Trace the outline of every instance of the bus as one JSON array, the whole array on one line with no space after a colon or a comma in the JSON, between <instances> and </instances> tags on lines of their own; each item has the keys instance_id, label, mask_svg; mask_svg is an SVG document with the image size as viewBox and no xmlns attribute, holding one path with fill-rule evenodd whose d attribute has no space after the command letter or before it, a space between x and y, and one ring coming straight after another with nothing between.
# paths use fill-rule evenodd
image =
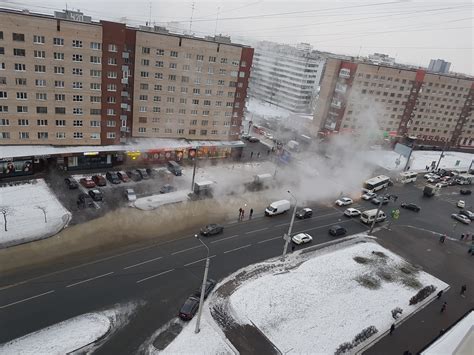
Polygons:
<instances>
[{"instance_id":1,"label":"bus","mask_svg":"<svg viewBox=\"0 0 474 355\"><path fill-rule=\"evenodd\" d=\"M468 174L460 174L456 176L455 181L460 185L471 185L474 180L474 175Z\"/></svg>"},{"instance_id":2,"label":"bus","mask_svg":"<svg viewBox=\"0 0 474 355\"><path fill-rule=\"evenodd\" d=\"M382 189L388 187L391 182L389 177L384 175L380 175L378 176L370 179L366 181L365 182L363 186L364 187L364 191L369 192L374 192Z\"/></svg>"},{"instance_id":3,"label":"bus","mask_svg":"<svg viewBox=\"0 0 474 355\"><path fill-rule=\"evenodd\" d=\"M404 184L406 183L415 182L417 178L418 174L417 172L412 172L406 171L408 172L401 172L400 174L399 181Z\"/></svg>"}]
</instances>

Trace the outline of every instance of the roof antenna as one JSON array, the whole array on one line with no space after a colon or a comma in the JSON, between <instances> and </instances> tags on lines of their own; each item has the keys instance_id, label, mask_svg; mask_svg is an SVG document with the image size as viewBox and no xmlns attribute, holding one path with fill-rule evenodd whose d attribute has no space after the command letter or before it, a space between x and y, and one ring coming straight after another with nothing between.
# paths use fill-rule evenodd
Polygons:
<instances>
[{"instance_id":1,"label":"roof antenna","mask_svg":"<svg viewBox=\"0 0 474 355\"><path fill-rule=\"evenodd\" d=\"M152 7L152 3L150 0L149 7L149 20L148 25L152 26L151 25L151 19Z\"/></svg>"},{"instance_id":2,"label":"roof antenna","mask_svg":"<svg viewBox=\"0 0 474 355\"><path fill-rule=\"evenodd\" d=\"M195 7L195 3L193 0L192 6L192 10L190 22L190 25L189 30L191 36L192 33L192 26L193 16Z\"/></svg>"},{"instance_id":3,"label":"roof antenna","mask_svg":"<svg viewBox=\"0 0 474 355\"><path fill-rule=\"evenodd\" d=\"M217 12L215 25L214 38L216 35L217 31L218 19L220 8L221 7L218 7Z\"/></svg>"}]
</instances>

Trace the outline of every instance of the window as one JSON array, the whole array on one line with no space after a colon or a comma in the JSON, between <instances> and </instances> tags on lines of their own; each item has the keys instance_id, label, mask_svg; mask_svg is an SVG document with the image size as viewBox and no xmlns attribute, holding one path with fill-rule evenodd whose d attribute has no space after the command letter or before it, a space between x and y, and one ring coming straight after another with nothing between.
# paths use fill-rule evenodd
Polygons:
<instances>
[{"instance_id":1,"label":"window","mask_svg":"<svg viewBox=\"0 0 474 355\"><path fill-rule=\"evenodd\" d=\"M99 56L90 56L90 63L95 64L100 64L101 62L101 57Z\"/></svg>"},{"instance_id":2,"label":"window","mask_svg":"<svg viewBox=\"0 0 474 355\"><path fill-rule=\"evenodd\" d=\"M204 106L210 106L211 105L211 101L209 100L204 100Z\"/></svg>"},{"instance_id":3,"label":"window","mask_svg":"<svg viewBox=\"0 0 474 355\"><path fill-rule=\"evenodd\" d=\"M65 86L65 82L63 81L55 81L55 88L64 88Z\"/></svg>"},{"instance_id":4,"label":"window","mask_svg":"<svg viewBox=\"0 0 474 355\"><path fill-rule=\"evenodd\" d=\"M56 139L65 139L66 137L66 133L64 132L56 132Z\"/></svg>"},{"instance_id":5,"label":"window","mask_svg":"<svg viewBox=\"0 0 474 355\"><path fill-rule=\"evenodd\" d=\"M216 57L214 56L209 56L209 62L211 62L215 63L216 61Z\"/></svg>"},{"instance_id":6,"label":"window","mask_svg":"<svg viewBox=\"0 0 474 355\"><path fill-rule=\"evenodd\" d=\"M64 60L64 53L56 52L54 52L53 57L56 60Z\"/></svg>"},{"instance_id":7,"label":"window","mask_svg":"<svg viewBox=\"0 0 474 355\"><path fill-rule=\"evenodd\" d=\"M187 103L187 99L185 98L180 98L180 104L186 104Z\"/></svg>"},{"instance_id":8,"label":"window","mask_svg":"<svg viewBox=\"0 0 474 355\"><path fill-rule=\"evenodd\" d=\"M19 132L19 139L29 139L29 132Z\"/></svg>"},{"instance_id":9,"label":"window","mask_svg":"<svg viewBox=\"0 0 474 355\"><path fill-rule=\"evenodd\" d=\"M197 61L203 61L204 59L204 55L197 55L196 58Z\"/></svg>"},{"instance_id":10,"label":"window","mask_svg":"<svg viewBox=\"0 0 474 355\"><path fill-rule=\"evenodd\" d=\"M212 89L205 89L205 95L212 95Z\"/></svg>"},{"instance_id":11,"label":"window","mask_svg":"<svg viewBox=\"0 0 474 355\"><path fill-rule=\"evenodd\" d=\"M177 134L183 135L184 133L184 129L180 128L182 129L177 129Z\"/></svg>"},{"instance_id":12,"label":"window","mask_svg":"<svg viewBox=\"0 0 474 355\"><path fill-rule=\"evenodd\" d=\"M48 132L38 132L38 139L48 139Z\"/></svg>"},{"instance_id":13,"label":"window","mask_svg":"<svg viewBox=\"0 0 474 355\"><path fill-rule=\"evenodd\" d=\"M141 59L141 65L145 66L149 66L149 61L150 63L149 59Z\"/></svg>"},{"instance_id":14,"label":"window","mask_svg":"<svg viewBox=\"0 0 474 355\"><path fill-rule=\"evenodd\" d=\"M34 57L36 58L40 58L44 59L46 57L45 52L45 51L38 50L34 50Z\"/></svg>"},{"instance_id":15,"label":"window","mask_svg":"<svg viewBox=\"0 0 474 355\"><path fill-rule=\"evenodd\" d=\"M163 56L165 53L164 49L156 49L156 55L159 56Z\"/></svg>"},{"instance_id":16,"label":"window","mask_svg":"<svg viewBox=\"0 0 474 355\"><path fill-rule=\"evenodd\" d=\"M168 78L169 81L176 81L176 75L169 75Z\"/></svg>"},{"instance_id":17,"label":"window","mask_svg":"<svg viewBox=\"0 0 474 355\"><path fill-rule=\"evenodd\" d=\"M196 130L194 129L189 129L188 134L191 135L195 135L196 134Z\"/></svg>"},{"instance_id":18,"label":"window","mask_svg":"<svg viewBox=\"0 0 474 355\"><path fill-rule=\"evenodd\" d=\"M83 96L81 95L73 95L73 101L76 102L82 102L83 100Z\"/></svg>"},{"instance_id":19,"label":"window","mask_svg":"<svg viewBox=\"0 0 474 355\"><path fill-rule=\"evenodd\" d=\"M36 44L44 44L45 42L45 37L43 36L38 35L34 35L33 38L33 43Z\"/></svg>"},{"instance_id":20,"label":"window","mask_svg":"<svg viewBox=\"0 0 474 355\"><path fill-rule=\"evenodd\" d=\"M27 100L27 93L25 92L17 92L16 94L17 100Z\"/></svg>"},{"instance_id":21,"label":"window","mask_svg":"<svg viewBox=\"0 0 474 355\"><path fill-rule=\"evenodd\" d=\"M198 95L200 95L200 89L198 88L194 88L193 90L193 94Z\"/></svg>"},{"instance_id":22,"label":"window","mask_svg":"<svg viewBox=\"0 0 474 355\"><path fill-rule=\"evenodd\" d=\"M29 124L29 120L27 119L19 119L18 121L18 125L21 126L28 126Z\"/></svg>"},{"instance_id":23,"label":"window","mask_svg":"<svg viewBox=\"0 0 474 355\"><path fill-rule=\"evenodd\" d=\"M174 109L172 108L166 108L166 112L167 114L171 114L174 113Z\"/></svg>"},{"instance_id":24,"label":"window","mask_svg":"<svg viewBox=\"0 0 474 355\"><path fill-rule=\"evenodd\" d=\"M146 133L146 128L144 127L139 127L138 129L138 133Z\"/></svg>"},{"instance_id":25,"label":"window","mask_svg":"<svg viewBox=\"0 0 474 355\"><path fill-rule=\"evenodd\" d=\"M107 84L107 91L113 92L117 91L117 85L115 84Z\"/></svg>"},{"instance_id":26,"label":"window","mask_svg":"<svg viewBox=\"0 0 474 355\"><path fill-rule=\"evenodd\" d=\"M177 64L175 63L169 63L169 68L172 69L177 69Z\"/></svg>"},{"instance_id":27,"label":"window","mask_svg":"<svg viewBox=\"0 0 474 355\"><path fill-rule=\"evenodd\" d=\"M117 45L115 44L109 44L108 47L108 51L111 52L117 52Z\"/></svg>"},{"instance_id":28,"label":"window","mask_svg":"<svg viewBox=\"0 0 474 355\"><path fill-rule=\"evenodd\" d=\"M181 93L188 93L188 88L186 87L181 87Z\"/></svg>"},{"instance_id":29,"label":"window","mask_svg":"<svg viewBox=\"0 0 474 355\"><path fill-rule=\"evenodd\" d=\"M82 89L83 87L83 83L81 82L73 82L72 84L72 88L75 89Z\"/></svg>"},{"instance_id":30,"label":"window","mask_svg":"<svg viewBox=\"0 0 474 355\"><path fill-rule=\"evenodd\" d=\"M107 97L107 103L116 103L116 98L114 96L111 96Z\"/></svg>"},{"instance_id":31,"label":"window","mask_svg":"<svg viewBox=\"0 0 474 355\"><path fill-rule=\"evenodd\" d=\"M9 119L0 119L0 126L9 126L10 124Z\"/></svg>"},{"instance_id":32,"label":"window","mask_svg":"<svg viewBox=\"0 0 474 355\"><path fill-rule=\"evenodd\" d=\"M107 120L107 124L106 122L107 127L116 127L116 122L112 120Z\"/></svg>"},{"instance_id":33,"label":"window","mask_svg":"<svg viewBox=\"0 0 474 355\"><path fill-rule=\"evenodd\" d=\"M7 99L8 95L7 97L7 92L5 91L0 91L0 99Z\"/></svg>"},{"instance_id":34,"label":"window","mask_svg":"<svg viewBox=\"0 0 474 355\"><path fill-rule=\"evenodd\" d=\"M107 139L115 139L116 137L116 136L115 132L107 132Z\"/></svg>"},{"instance_id":35,"label":"window","mask_svg":"<svg viewBox=\"0 0 474 355\"><path fill-rule=\"evenodd\" d=\"M20 63L15 63L14 66L14 70L17 71L26 71L26 64Z\"/></svg>"},{"instance_id":36,"label":"window","mask_svg":"<svg viewBox=\"0 0 474 355\"><path fill-rule=\"evenodd\" d=\"M221 58L220 61L221 64L227 64L228 60L227 58Z\"/></svg>"},{"instance_id":37,"label":"window","mask_svg":"<svg viewBox=\"0 0 474 355\"><path fill-rule=\"evenodd\" d=\"M116 79L117 77L117 72L114 71L112 72L109 71L107 74L107 77L111 79Z\"/></svg>"},{"instance_id":38,"label":"window","mask_svg":"<svg viewBox=\"0 0 474 355\"><path fill-rule=\"evenodd\" d=\"M183 71L190 71L190 65L183 65Z\"/></svg>"},{"instance_id":39,"label":"window","mask_svg":"<svg viewBox=\"0 0 474 355\"><path fill-rule=\"evenodd\" d=\"M158 79L163 79L163 74L161 73L155 73L155 78Z\"/></svg>"},{"instance_id":40,"label":"window","mask_svg":"<svg viewBox=\"0 0 474 355\"><path fill-rule=\"evenodd\" d=\"M186 59L192 59L192 54L190 53L186 53L185 56Z\"/></svg>"},{"instance_id":41,"label":"window","mask_svg":"<svg viewBox=\"0 0 474 355\"><path fill-rule=\"evenodd\" d=\"M192 102L193 105L198 105L199 103L199 99L193 99Z\"/></svg>"},{"instance_id":42,"label":"window","mask_svg":"<svg viewBox=\"0 0 474 355\"><path fill-rule=\"evenodd\" d=\"M168 86L167 90L169 91L167 92L175 92L175 86Z\"/></svg>"},{"instance_id":43,"label":"window","mask_svg":"<svg viewBox=\"0 0 474 355\"><path fill-rule=\"evenodd\" d=\"M63 46L64 44L64 40L63 38L59 38L55 37L54 39L53 37L53 45L58 46Z\"/></svg>"},{"instance_id":44,"label":"window","mask_svg":"<svg viewBox=\"0 0 474 355\"><path fill-rule=\"evenodd\" d=\"M83 121L81 120L74 120L73 122L73 126L77 127L81 126L82 128L83 124Z\"/></svg>"},{"instance_id":45,"label":"window","mask_svg":"<svg viewBox=\"0 0 474 355\"><path fill-rule=\"evenodd\" d=\"M200 135L205 135L203 136L207 135L207 130L200 130Z\"/></svg>"},{"instance_id":46,"label":"window","mask_svg":"<svg viewBox=\"0 0 474 355\"><path fill-rule=\"evenodd\" d=\"M90 76L93 77L100 77L101 75L101 70L93 69L91 69L90 72Z\"/></svg>"},{"instance_id":47,"label":"window","mask_svg":"<svg viewBox=\"0 0 474 355\"><path fill-rule=\"evenodd\" d=\"M109 57L108 60L108 65L117 65L117 59L114 57Z\"/></svg>"},{"instance_id":48,"label":"window","mask_svg":"<svg viewBox=\"0 0 474 355\"><path fill-rule=\"evenodd\" d=\"M73 54L72 57L73 62L82 62L83 60L83 56L79 54Z\"/></svg>"},{"instance_id":49,"label":"window","mask_svg":"<svg viewBox=\"0 0 474 355\"><path fill-rule=\"evenodd\" d=\"M178 113L181 114L186 114L186 109L179 109Z\"/></svg>"},{"instance_id":50,"label":"window","mask_svg":"<svg viewBox=\"0 0 474 355\"><path fill-rule=\"evenodd\" d=\"M16 85L22 86L26 86L27 84L27 79L25 78L16 78L15 81Z\"/></svg>"},{"instance_id":51,"label":"window","mask_svg":"<svg viewBox=\"0 0 474 355\"><path fill-rule=\"evenodd\" d=\"M162 61L156 61L155 64L156 67L163 68L164 66L164 62Z\"/></svg>"},{"instance_id":52,"label":"window","mask_svg":"<svg viewBox=\"0 0 474 355\"><path fill-rule=\"evenodd\" d=\"M178 52L176 51L171 51L170 54L171 57L178 57Z\"/></svg>"},{"instance_id":53,"label":"window","mask_svg":"<svg viewBox=\"0 0 474 355\"><path fill-rule=\"evenodd\" d=\"M76 115L82 115L83 113L83 109L81 108L73 108L73 114Z\"/></svg>"},{"instance_id":54,"label":"window","mask_svg":"<svg viewBox=\"0 0 474 355\"><path fill-rule=\"evenodd\" d=\"M8 106L0 106L0 113L7 113L8 111Z\"/></svg>"},{"instance_id":55,"label":"window","mask_svg":"<svg viewBox=\"0 0 474 355\"><path fill-rule=\"evenodd\" d=\"M140 74L141 77L149 77L149 72L145 71L141 71Z\"/></svg>"},{"instance_id":56,"label":"window","mask_svg":"<svg viewBox=\"0 0 474 355\"><path fill-rule=\"evenodd\" d=\"M174 103L175 102L175 98L173 97L167 97L167 103Z\"/></svg>"},{"instance_id":57,"label":"window","mask_svg":"<svg viewBox=\"0 0 474 355\"><path fill-rule=\"evenodd\" d=\"M93 127L100 127L100 121L94 120L92 121L90 121L90 126Z\"/></svg>"},{"instance_id":58,"label":"window","mask_svg":"<svg viewBox=\"0 0 474 355\"><path fill-rule=\"evenodd\" d=\"M211 135L217 135L218 133L217 132L219 131L215 130L211 130Z\"/></svg>"},{"instance_id":59,"label":"window","mask_svg":"<svg viewBox=\"0 0 474 355\"><path fill-rule=\"evenodd\" d=\"M73 67L72 72L73 75L82 76L83 72L82 68L74 68Z\"/></svg>"},{"instance_id":60,"label":"window","mask_svg":"<svg viewBox=\"0 0 474 355\"><path fill-rule=\"evenodd\" d=\"M45 101L47 100L47 94L45 93L36 93L36 100Z\"/></svg>"},{"instance_id":61,"label":"window","mask_svg":"<svg viewBox=\"0 0 474 355\"><path fill-rule=\"evenodd\" d=\"M91 42L90 44L90 48L94 50L100 50L101 48L101 43L95 42Z\"/></svg>"},{"instance_id":62,"label":"window","mask_svg":"<svg viewBox=\"0 0 474 355\"><path fill-rule=\"evenodd\" d=\"M107 111L106 110L108 116L111 116L115 115L115 109L111 108L108 108Z\"/></svg>"},{"instance_id":63,"label":"window","mask_svg":"<svg viewBox=\"0 0 474 355\"><path fill-rule=\"evenodd\" d=\"M93 90L101 90L101 84L99 83L90 83L90 89Z\"/></svg>"},{"instance_id":64,"label":"window","mask_svg":"<svg viewBox=\"0 0 474 355\"><path fill-rule=\"evenodd\" d=\"M55 94L55 101L65 101L65 94Z\"/></svg>"},{"instance_id":65,"label":"window","mask_svg":"<svg viewBox=\"0 0 474 355\"><path fill-rule=\"evenodd\" d=\"M160 102L161 100L161 96L154 96L153 99L154 102Z\"/></svg>"},{"instance_id":66,"label":"window","mask_svg":"<svg viewBox=\"0 0 474 355\"><path fill-rule=\"evenodd\" d=\"M90 96L90 102L93 103L100 103L101 101L101 97L99 96Z\"/></svg>"},{"instance_id":67,"label":"window","mask_svg":"<svg viewBox=\"0 0 474 355\"><path fill-rule=\"evenodd\" d=\"M76 139L82 139L83 137L83 133L81 132L74 132L73 134L73 138Z\"/></svg>"},{"instance_id":68,"label":"window","mask_svg":"<svg viewBox=\"0 0 474 355\"><path fill-rule=\"evenodd\" d=\"M23 58L26 54L26 53L25 49L20 49L14 48L13 51L14 56L23 56Z\"/></svg>"},{"instance_id":69,"label":"window","mask_svg":"<svg viewBox=\"0 0 474 355\"><path fill-rule=\"evenodd\" d=\"M153 111L154 113L158 113L162 111L161 110L160 107L155 107L157 106L153 107Z\"/></svg>"},{"instance_id":70,"label":"window","mask_svg":"<svg viewBox=\"0 0 474 355\"><path fill-rule=\"evenodd\" d=\"M225 85L225 81L223 80L218 80L218 85L221 86Z\"/></svg>"},{"instance_id":71,"label":"window","mask_svg":"<svg viewBox=\"0 0 474 355\"><path fill-rule=\"evenodd\" d=\"M25 40L25 36L24 34L16 33L12 33L12 37L13 41L24 42Z\"/></svg>"},{"instance_id":72,"label":"window","mask_svg":"<svg viewBox=\"0 0 474 355\"><path fill-rule=\"evenodd\" d=\"M101 110L99 109L90 109L90 115L99 115L101 114Z\"/></svg>"},{"instance_id":73,"label":"window","mask_svg":"<svg viewBox=\"0 0 474 355\"><path fill-rule=\"evenodd\" d=\"M47 114L47 107L36 107L36 110L37 114Z\"/></svg>"},{"instance_id":74,"label":"window","mask_svg":"<svg viewBox=\"0 0 474 355\"><path fill-rule=\"evenodd\" d=\"M55 122L56 126L60 127L65 126L66 126L66 120L56 120Z\"/></svg>"},{"instance_id":75,"label":"window","mask_svg":"<svg viewBox=\"0 0 474 355\"><path fill-rule=\"evenodd\" d=\"M72 47L77 48L82 48L83 46L82 41L80 40L73 40L72 43Z\"/></svg>"},{"instance_id":76,"label":"window","mask_svg":"<svg viewBox=\"0 0 474 355\"><path fill-rule=\"evenodd\" d=\"M150 54L150 48L148 47L142 47L142 54Z\"/></svg>"},{"instance_id":77,"label":"window","mask_svg":"<svg viewBox=\"0 0 474 355\"><path fill-rule=\"evenodd\" d=\"M55 107L55 114L66 114L66 108L64 107Z\"/></svg>"}]
</instances>

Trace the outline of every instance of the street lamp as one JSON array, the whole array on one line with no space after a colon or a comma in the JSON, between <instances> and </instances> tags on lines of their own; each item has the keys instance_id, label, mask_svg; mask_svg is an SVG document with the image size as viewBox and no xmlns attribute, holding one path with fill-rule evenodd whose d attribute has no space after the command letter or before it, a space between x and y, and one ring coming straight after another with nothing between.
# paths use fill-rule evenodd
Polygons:
<instances>
[{"instance_id":1,"label":"street lamp","mask_svg":"<svg viewBox=\"0 0 474 355\"><path fill-rule=\"evenodd\" d=\"M196 238L200 241L202 245L204 245L207 251L206 263L205 268L202 286L201 287L201 291L199 305L197 320L195 330L195 334L199 333L200 329L200 321L202 312L202 308L204 300L205 288L209 267L210 262L209 255L209 249L205 243L200 239L198 234L195 234L195 238Z\"/></svg>"},{"instance_id":2,"label":"street lamp","mask_svg":"<svg viewBox=\"0 0 474 355\"><path fill-rule=\"evenodd\" d=\"M394 203L398 198L398 196L397 195L385 194L384 196L380 196L380 201L377 209L376 214L373 221L371 225L371 227L368 233L370 235L372 234L374 227L379 215L380 209L381 211L382 204L385 198L393 199Z\"/></svg>"},{"instance_id":3,"label":"street lamp","mask_svg":"<svg viewBox=\"0 0 474 355\"><path fill-rule=\"evenodd\" d=\"M295 205L293 211L287 235L285 235L284 240L285 238L284 251L283 249L282 261L284 261L286 255L289 242L291 238L291 234L293 226L296 213L297 205L297 200L295 196L288 190L287 192L293 197L295 201Z\"/></svg>"},{"instance_id":4,"label":"street lamp","mask_svg":"<svg viewBox=\"0 0 474 355\"><path fill-rule=\"evenodd\" d=\"M192 178L191 191L194 191L194 187L195 175L196 171L197 161L199 146L196 146L195 151L193 166L193 173Z\"/></svg>"}]
</instances>

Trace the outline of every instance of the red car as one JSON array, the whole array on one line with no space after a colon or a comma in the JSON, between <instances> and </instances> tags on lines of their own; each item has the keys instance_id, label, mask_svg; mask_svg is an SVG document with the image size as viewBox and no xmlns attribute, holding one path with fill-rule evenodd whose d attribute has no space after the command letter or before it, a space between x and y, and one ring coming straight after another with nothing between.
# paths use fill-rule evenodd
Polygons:
<instances>
[{"instance_id":1,"label":"red car","mask_svg":"<svg viewBox=\"0 0 474 355\"><path fill-rule=\"evenodd\" d=\"M92 179L96 185L97 186L106 186L106 180L104 176L100 175L94 175L93 174Z\"/></svg>"},{"instance_id":2,"label":"red car","mask_svg":"<svg viewBox=\"0 0 474 355\"><path fill-rule=\"evenodd\" d=\"M80 180L80 184L85 187L88 188L92 188L96 187L96 185L94 181L90 178L81 178Z\"/></svg>"}]
</instances>

